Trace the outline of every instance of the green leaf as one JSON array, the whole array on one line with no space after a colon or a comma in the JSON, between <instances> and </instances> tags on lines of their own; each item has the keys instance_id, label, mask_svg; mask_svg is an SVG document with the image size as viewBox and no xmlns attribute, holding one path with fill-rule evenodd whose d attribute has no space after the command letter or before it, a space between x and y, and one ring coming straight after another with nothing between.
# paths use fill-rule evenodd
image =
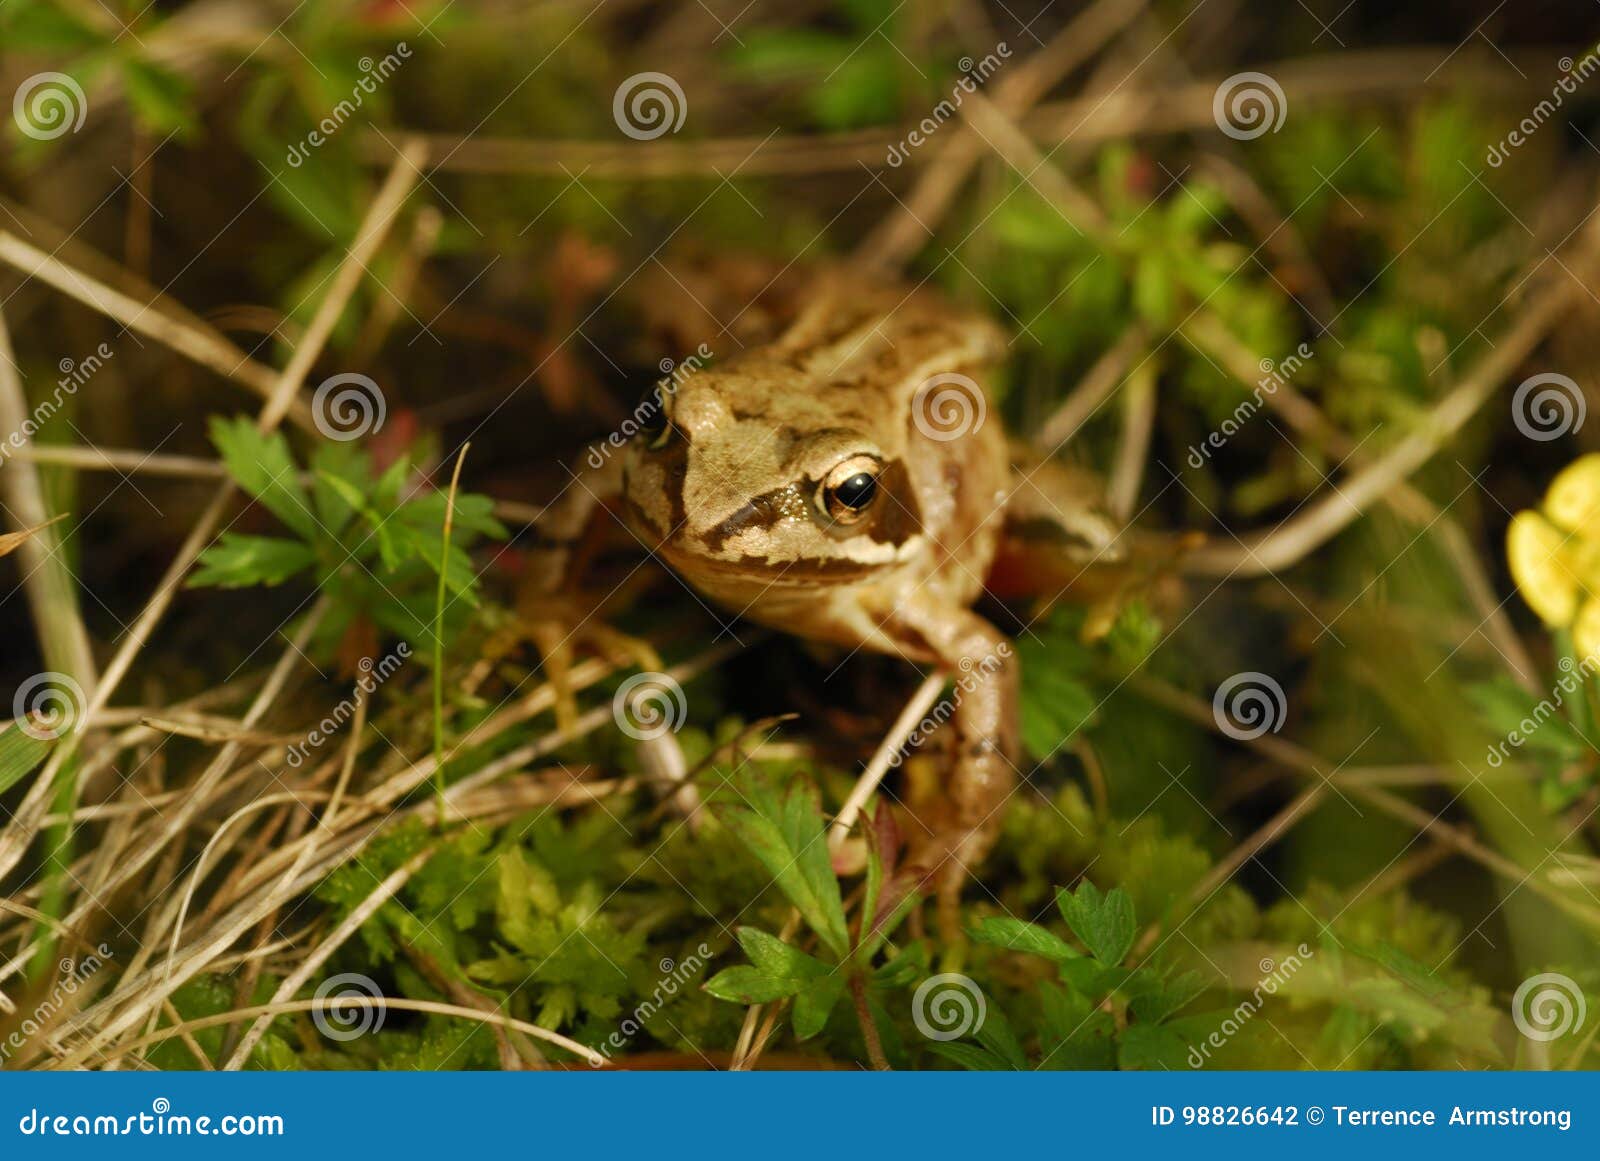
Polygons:
<instances>
[{"instance_id":1,"label":"green leaf","mask_svg":"<svg viewBox=\"0 0 1600 1161\"><path fill-rule=\"evenodd\" d=\"M298 542L280 538L249 536L229 532L224 534L219 542L207 548L199 558L199 568L189 579L188 588L206 587L239 588L257 585L276 586L315 562L315 555L310 548Z\"/></svg>"},{"instance_id":2,"label":"green leaf","mask_svg":"<svg viewBox=\"0 0 1600 1161\"><path fill-rule=\"evenodd\" d=\"M1112 966L1120 964L1132 947L1137 931L1132 900L1122 888L1118 887L1103 895L1093 883L1086 878L1074 895L1061 888L1057 893L1058 907L1069 926L1088 948L1092 956L1103 965Z\"/></svg>"},{"instance_id":3,"label":"green leaf","mask_svg":"<svg viewBox=\"0 0 1600 1161\"><path fill-rule=\"evenodd\" d=\"M1029 751L1041 760L1055 754L1080 731L1093 723L1100 700L1086 679L1093 658L1080 638L1082 618L1063 609L1018 642L1019 663L1023 677L1021 719L1023 740Z\"/></svg>"},{"instance_id":4,"label":"green leaf","mask_svg":"<svg viewBox=\"0 0 1600 1161\"><path fill-rule=\"evenodd\" d=\"M1537 707L1526 691L1508 677L1499 676L1491 680L1467 686L1468 697L1477 707L1484 721L1495 733L1507 737L1516 735L1529 750L1542 752L1562 762L1571 762L1589 752L1590 748L1564 715L1551 709L1548 699Z\"/></svg>"},{"instance_id":5,"label":"green leaf","mask_svg":"<svg viewBox=\"0 0 1600 1161\"><path fill-rule=\"evenodd\" d=\"M371 486L372 468L370 456L354 442L329 441L319 445L311 457L311 466L313 473L312 496L318 518L331 535L337 535L364 504L366 489Z\"/></svg>"},{"instance_id":6,"label":"green leaf","mask_svg":"<svg viewBox=\"0 0 1600 1161\"><path fill-rule=\"evenodd\" d=\"M1190 1044L1170 1028L1154 1024L1134 1024L1126 1029L1118 1039L1117 1050L1118 1067L1125 1070L1177 1070L1186 1068Z\"/></svg>"},{"instance_id":7,"label":"green leaf","mask_svg":"<svg viewBox=\"0 0 1600 1161\"><path fill-rule=\"evenodd\" d=\"M922 943L913 943L896 954L873 971L870 982L873 987L892 990L906 987L930 974L926 951Z\"/></svg>"},{"instance_id":8,"label":"green leaf","mask_svg":"<svg viewBox=\"0 0 1600 1161\"><path fill-rule=\"evenodd\" d=\"M839 129L893 121L898 111L899 77L903 64L897 50L884 39L841 36L830 32L790 28L749 32L730 56L735 73L764 84L800 81L809 112L825 127Z\"/></svg>"},{"instance_id":9,"label":"green leaf","mask_svg":"<svg viewBox=\"0 0 1600 1161\"><path fill-rule=\"evenodd\" d=\"M493 515L494 502L490 497L469 493L458 493L455 498L453 521L452 540L466 532L502 539L508 535L508 531ZM406 502L396 511L396 518L414 528L432 532L436 541L443 528L448 492L432 491Z\"/></svg>"},{"instance_id":10,"label":"green leaf","mask_svg":"<svg viewBox=\"0 0 1600 1161\"><path fill-rule=\"evenodd\" d=\"M1136 264L1133 283L1134 304L1141 318L1154 329L1166 329L1176 313L1175 280L1164 259L1157 254L1148 254L1141 257Z\"/></svg>"},{"instance_id":11,"label":"green leaf","mask_svg":"<svg viewBox=\"0 0 1600 1161\"><path fill-rule=\"evenodd\" d=\"M1129 1009L1141 1021L1156 1023L1164 1021L1184 1008L1205 990L1204 978L1196 971L1186 971L1169 980L1162 979L1153 971L1142 971L1135 974L1127 989L1130 995Z\"/></svg>"},{"instance_id":12,"label":"green leaf","mask_svg":"<svg viewBox=\"0 0 1600 1161\"><path fill-rule=\"evenodd\" d=\"M863 969L868 968L879 950L917 904L923 876L921 868L898 867L901 840L897 826L887 804L880 801L875 809L862 817L867 836L867 873L861 913L863 917L854 951L856 963Z\"/></svg>"},{"instance_id":13,"label":"green leaf","mask_svg":"<svg viewBox=\"0 0 1600 1161\"><path fill-rule=\"evenodd\" d=\"M1046 984L1038 989L1041 1012L1040 1040L1043 1051L1042 1066L1053 1070L1074 1069L1109 1069L1115 1066L1115 1022L1111 1014L1098 1008L1096 1001L1072 990ZM1075 960L1073 966L1096 967L1092 960Z\"/></svg>"},{"instance_id":14,"label":"green leaf","mask_svg":"<svg viewBox=\"0 0 1600 1161\"><path fill-rule=\"evenodd\" d=\"M84 49L98 44L105 38L82 23L52 0L14 0L10 5L0 6L0 29L4 30L4 41L7 49L20 54L28 52L53 53Z\"/></svg>"},{"instance_id":15,"label":"green leaf","mask_svg":"<svg viewBox=\"0 0 1600 1161\"><path fill-rule=\"evenodd\" d=\"M1346 941L1345 948L1352 953L1377 963L1387 971L1431 1000L1439 1000L1450 996L1451 989L1439 979L1435 971L1389 943L1382 942L1370 947Z\"/></svg>"},{"instance_id":16,"label":"green leaf","mask_svg":"<svg viewBox=\"0 0 1600 1161\"><path fill-rule=\"evenodd\" d=\"M950 1060L969 1071L1006 1071L1011 1069L1006 1062L987 1050L974 1045L956 1042L940 1042L929 1045L930 1052Z\"/></svg>"},{"instance_id":17,"label":"green leaf","mask_svg":"<svg viewBox=\"0 0 1600 1161\"><path fill-rule=\"evenodd\" d=\"M830 974L831 967L802 950L758 928L746 926L737 931L740 945L755 967L765 975L806 980Z\"/></svg>"},{"instance_id":18,"label":"green leaf","mask_svg":"<svg viewBox=\"0 0 1600 1161\"><path fill-rule=\"evenodd\" d=\"M986 1048L1002 1061L1005 1067L1015 1071L1027 1071L1029 1067L1024 1051L1006 1016L996 1004L986 1008L985 1017L974 1033L975 1038Z\"/></svg>"},{"instance_id":19,"label":"green leaf","mask_svg":"<svg viewBox=\"0 0 1600 1161\"><path fill-rule=\"evenodd\" d=\"M768 976L755 967L742 965L725 969L704 984L704 989L716 998L745 1005L769 1002L794 995L806 986L806 981L797 978Z\"/></svg>"},{"instance_id":20,"label":"green leaf","mask_svg":"<svg viewBox=\"0 0 1600 1161\"><path fill-rule=\"evenodd\" d=\"M1038 955L1057 961L1062 961L1080 958L1080 954L1064 940L1039 925L1008 917L986 917L970 930L970 935L977 942Z\"/></svg>"},{"instance_id":21,"label":"green leaf","mask_svg":"<svg viewBox=\"0 0 1600 1161\"><path fill-rule=\"evenodd\" d=\"M122 72L128 99L145 130L161 135L174 134L184 139L195 135L198 126L189 85L180 75L130 56L122 59Z\"/></svg>"},{"instance_id":22,"label":"green leaf","mask_svg":"<svg viewBox=\"0 0 1600 1161\"><path fill-rule=\"evenodd\" d=\"M13 724L0 729L0 794L14 785L44 761L55 744L55 740L35 738Z\"/></svg>"},{"instance_id":23,"label":"green leaf","mask_svg":"<svg viewBox=\"0 0 1600 1161\"><path fill-rule=\"evenodd\" d=\"M1167 213L1168 224L1177 236L1213 233L1223 215L1229 212L1227 199L1218 187L1203 182L1185 183L1169 201Z\"/></svg>"},{"instance_id":24,"label":"green leaf","mask_svg":"<svg viewBox=\"0 0 1600 1161\"><path fill-rule=\"evenodd\" d=\"M262 434L250 419L213 417L210 427L211 437L229 473L242 488L305 540L317 540L322 533L298 479L298 469L282 433Z\"/></svg>"},{"instance_id":25,"label":"green leaf","mask_svg":"<svg viewBox=\"0 0 1600 1161\"><path fill-rule=\"evenodd\" d=\"M792 1017L793 1027L797 1038L803 1041L816 1035L822 1031L833 1009L846 990L846 981L842 975L831 974L810 982L795 997Z\"/></svg>"},{"instance_id":26,"label":"green leaf","mask_svg":"<svg viewBox=\"0 0 1600 1161\"><path fill-rule=\"evenodd\" d=\"M781 798L770 788L754 779L746 780L741 790L742 803L724 800L717 809L717 816L760 860L827 949L841 962L850 951L839 883L834 875L823 830L820 795L816 787L804 778L796 778Z\"/></svg>"},{"instance_id":27,"label":"green leaf","mask_svg":"<svg viewBox=\"0 0 1600 1161\"><path fill-rule=\"evenodd\" d=\"M1113 992L1125 988L1134 973L1128 969L1107 965L1092 957L1081 957L1075 960L1058 962L1059 977L1079 994L1096 1003Z\"/></svg>"}]
</instances>

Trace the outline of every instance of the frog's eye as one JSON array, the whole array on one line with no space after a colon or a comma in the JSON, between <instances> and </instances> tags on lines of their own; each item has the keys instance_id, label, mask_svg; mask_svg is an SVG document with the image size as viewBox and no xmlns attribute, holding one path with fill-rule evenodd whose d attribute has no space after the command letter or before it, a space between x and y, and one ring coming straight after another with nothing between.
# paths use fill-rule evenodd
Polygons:
<instances>
[{"instance_id":1,"label":"frog's eye","mask_svg":"<svg viewBox=\"0 0 1600 1161\"><path fill-rule=\"evenodd\" d=\"M634 417L645 445L649 450L658 450L668 442L672 429L669 408L671 395L657 383L647 390L634 412Z\"/></svg>"},{"instance_id":2,"label":"frog's eye","mask_svg":"<svg viewBox=\"0 0 1600 1161\"><path fill-rule=\"evenodd\" d=\"M818 506L824 514L836 523L849 524L861 519L879 496L879 476L884 465L873 456L857 455L839 464L828 474L818 494Z\"/></svg>"}]
</instances>

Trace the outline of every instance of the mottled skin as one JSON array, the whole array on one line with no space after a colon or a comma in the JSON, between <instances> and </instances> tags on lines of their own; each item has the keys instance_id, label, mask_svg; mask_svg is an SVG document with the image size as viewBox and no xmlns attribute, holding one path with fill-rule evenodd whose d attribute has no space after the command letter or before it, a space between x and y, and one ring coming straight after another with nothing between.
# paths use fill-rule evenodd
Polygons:
<instances>
[{"instance_id":1,"label":"mottled skin","mask_svg":"<svg viewBox=\"0 0 1600 1161\"><path fill-rule=\"evenodd\" d=\"M743 617L810 639L889 654L980 677L954 710L949 813L917 847L915 859L939 877L942 917L953 922L955 897L967 871L991 845L1002 805L1017 778L1017 668L1005 636L969 607L979 595L1001 534L1012 471L999 416L988 415L979 382L1006 351L1002 336L990 322L934 294L833 271L811 280L778 336L657 390L666 417L621 452L621 500L633 527L689 584ZM839 499L861 499L863 472L873 479L866 502L854 509ZM1091 520L1089 538L1104 543L1114 532Z\"/></svg>"},{"instance_id":2,"label":"mottled skin","mask_svg":"<svg viewBox=\"0 0 1600 1161\"><path fill-rule=\"evenodd\" d=\"M1004 352L1003 340L992 325L927 293L850 283L836 275L819 281L813 298L779 339L687 378L668 399L672 433L659 441L634 441L625 455L623 496L633 521L673 568L694 586L742 616L812 639L899 655L913 662L968 668L1000 658L1001 666L964 700L953 719L958 746L952 788L957 826L932 856L957 870L981 856L1016 773L1016 675L1000 632L968 608L980 592L1000 531L1010 469L1000 422L985 420L948 439L929 438L913 420L913 408L920 407L930 428L939 399L916 395L925 382L942 373L978 376ZM825 492L830 473L860 467L877 477L874 500L847 522L830 515ZM975 409L982 403L969 395L943 402Z\"/></svg>"}]
</instances>

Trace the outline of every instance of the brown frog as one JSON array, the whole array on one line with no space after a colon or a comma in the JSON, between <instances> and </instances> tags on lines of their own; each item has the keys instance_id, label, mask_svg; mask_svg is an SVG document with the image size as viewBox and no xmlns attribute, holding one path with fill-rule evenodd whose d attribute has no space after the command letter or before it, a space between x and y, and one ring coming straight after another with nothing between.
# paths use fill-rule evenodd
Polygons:
<instances>
[{"instance_id":1,"label":"brown frog","mask_svg":"<svg viewBox=\"0 0 1600 1161\"><path fill-rule=\"evenodd\" d=\"M1003 804L1018 779L1017 666L1006 636L970 607L982 592L1013 498L1013 465L999 417L990 414L981 379L1007 352L996 325L928 290L872 280L846 269L812 274L790 303L769 340L657 385L634 416L639 431L627 442L590 457L591 474L546 528L557 536L574 537L594 503L616 497L637 535L691 586L740 616L805 638L884 653L972 676L950 718L954 752L945 820L913 850L915 859L938 877L942 920L953 920L956 895L969 870L991 846ZM1056 471L1050 500L1035 486L1017 490L1049 513L1082 560L1113 553L1117 529L1079 478Z\"/></svg>"}]
</instances>

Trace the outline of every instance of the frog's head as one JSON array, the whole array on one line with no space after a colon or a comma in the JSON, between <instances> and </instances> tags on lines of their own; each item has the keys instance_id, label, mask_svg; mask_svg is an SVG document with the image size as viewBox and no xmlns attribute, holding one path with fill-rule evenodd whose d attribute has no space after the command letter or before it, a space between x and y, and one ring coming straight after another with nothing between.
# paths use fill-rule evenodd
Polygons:
<instances>
[{"instance_id":1,"label":"frog's head","mask_svg":"<svg viewBox=\"0 0 1600 1161\"><path fill-rule=\"evenodd\" d=\"M807 379L782 360L742 360L736 365L701 370L677 383L658 383L635 414L640 431L626 449L624 498L638 524L673 567L693 580L744 579L767 587L851 582L909 558L922 531L922 517L905 461L905 434L878 394L843 383Z\"/></svg>"}]
</instances>

